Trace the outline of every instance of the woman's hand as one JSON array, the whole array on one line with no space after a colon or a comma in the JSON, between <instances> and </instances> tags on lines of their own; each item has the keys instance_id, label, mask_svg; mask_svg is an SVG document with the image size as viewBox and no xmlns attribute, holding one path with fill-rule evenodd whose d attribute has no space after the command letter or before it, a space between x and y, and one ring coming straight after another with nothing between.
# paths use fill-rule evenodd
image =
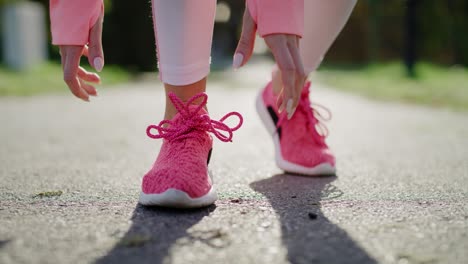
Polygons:
<instances>
[{"instance_id":1,"label":"woman's hand","mask_svg":"<svg viewBox=\"0 0 468 264\"><path fill-rule=\"evenodd\" d=\"M80 67L80 60L83 55L87 56L90 65L99 72L103 69L104 63L104 57L102 45L103 14L101 14L95 24L90 30L89 44L86 46L64 45L60 46L61 61L63 70L63 77L71 92L77 97L85 101L89 101L89 96L97 96L97 91L95 87L89 83L100 84L100 79L99 75L87 71Z\"/></svg>"},{"instance_id":2,"label":"woman's hand","mask_svg":"<svg viewBox=\"0 0 468 264\"><path fill-rule=\"evenodd\" d=\"M273 34L263 37L266 43L272 52L281 74L283 86L279 95L277 103L280 112L286 110L289 120L294 113L299 101L300 95L307 77L305 73L299 51L299 37L295 35L283 34ZM256 25L247 8L244 13L242 33L233 60L233 67L237 69L245 64L250 58L252 54L254 46L256 31Z\"/></svg>"}]
</instances>

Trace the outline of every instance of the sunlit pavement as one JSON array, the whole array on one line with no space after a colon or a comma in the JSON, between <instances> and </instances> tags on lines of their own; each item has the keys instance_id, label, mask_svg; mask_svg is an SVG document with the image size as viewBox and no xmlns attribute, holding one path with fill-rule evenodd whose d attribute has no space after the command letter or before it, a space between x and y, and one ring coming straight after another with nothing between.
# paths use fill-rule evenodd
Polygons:
<instances>
[{"instance_id":1,"label":"sunlit pavement","mask_svg":"<svg viewBox=\"0 0 468 264\"><path fill-rule=\"evenodd\" d=\"M338 157L338 177L309 178L285 175L274 165L272 141L255 114L254 97L268 76L268 66L256 65L249 68L215 77L209 88L209 108L213 118L219 118L229 111L240 111L245 117L244 127L235 134L233 143L215 143L211 167L220 198L216 205L202 210L184 211L145 208L137 205L142 175L150 168L161 142L145 137L146 126L160 121L163 109L163 93L159 82L130 84L113 89L100 88L100 97L90 103L79 102L68 94L22 98L0 98L0 263L286 263L467 263L468 256L468 115L445 110L371 101L331 90L314 84L311 99L329 107L334 115L328 126L330 130L329 142Z\"/></svg>"}]
</instances>

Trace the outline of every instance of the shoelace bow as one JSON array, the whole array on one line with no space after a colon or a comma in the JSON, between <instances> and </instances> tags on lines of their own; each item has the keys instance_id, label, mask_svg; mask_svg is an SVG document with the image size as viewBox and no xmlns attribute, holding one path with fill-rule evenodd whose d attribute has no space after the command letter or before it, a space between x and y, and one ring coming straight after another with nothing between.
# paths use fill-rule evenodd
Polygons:
<instances>
[{"instance_id":1,"label":"shoelace bow","mask_svg":"<svg viewBox=\"0 0 468 264\"><path fill-rule=\"evenodd\" d=\"M310 102L309 93L310 83L308 83L306 87L302 90L301 95L296 112L299 111L306 116L306 126L312 133L313 138L315 139L318 144L323 144L325 139L329 133L328 129L324 123L331 120L332 114L330 110L324 106L319 104ZM287 113L284 112L280 117L277 127L278 129L287 119ZM323 114L319 110L320 109L327 114Z\"/></svg>"},{"instance_id":2,"label":"shoelace bow","mask_svg":"<svg viewBox=\"0 0 468 264\"><path fill-rule=\"evenodd\" d=\"M237 112L231 112L227 114L218 121L210 118L208 114L199 115L199 111L207 104L207 96L205 93L201 93L194 96L185 103L173 93L169 93L169 98L181 116L184 122L174 122L170 120L163 120L157 125L152 125L148 126L146 132L149 138L158 139L164 138L170 141L190 137L198 137L199 133L189 133L197 130L210 132L223 142L232 142L233 132L240 128L243 123L243 118L241 114ZM231 127L222 122L232 116L236 116L240 119L238 125ZM202 97L202 103L196 107L189 108L193 102ZM157 133L151 133L154 129Z\"/></svg>"}]
</instances>

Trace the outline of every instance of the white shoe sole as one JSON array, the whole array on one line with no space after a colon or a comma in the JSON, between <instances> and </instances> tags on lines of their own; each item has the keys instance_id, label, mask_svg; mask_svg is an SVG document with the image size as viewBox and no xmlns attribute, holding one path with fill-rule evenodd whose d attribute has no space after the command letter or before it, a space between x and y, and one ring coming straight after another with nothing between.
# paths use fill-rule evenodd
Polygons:
<instances>
[{"instance_id":1,"label":"white shoe sole","mask_svg":"<svg viewBox=\"0 0 468 264\"><path fill-rule=\"evenodd\" d=\"M332 175L336 173L335 167L329 163L322 163L317 165L313 167L307 167L292 163L288 161L284 160L281 154L279 134L276 131L277 129L267 109L266 109L262 94L263 90L261 90L257 97L256 102L256 110L259 115L262 122L271 136L272 136L275 148L275 160L278 167L286 172L290 173L306 175L313 176L328 175Z\"/></svg>"},{"instance_id":2,"label":"white shoe sole","mask_svg":"<svg viewBox=\"0 0 468 264\"><path fill-rule=\"evenodd\" d=\"M139 199L139 203L146 206L156 206L176 208L196 208L205 207L210 205L214 203L217 199L217 194L213 187L211 187L210 191L202 197L195 198L191 198L188 194L183 191L171 188L162 193L158 194L148 194L141 192Z\"/></svg>"}]
</instances>

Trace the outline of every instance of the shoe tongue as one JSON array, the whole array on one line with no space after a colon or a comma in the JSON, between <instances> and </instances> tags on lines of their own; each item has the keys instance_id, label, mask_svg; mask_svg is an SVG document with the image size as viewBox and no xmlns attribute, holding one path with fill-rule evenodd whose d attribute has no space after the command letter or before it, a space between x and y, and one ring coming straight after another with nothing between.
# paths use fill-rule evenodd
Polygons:
<instances>
[{"instance_id":1,"label":"shoe tongue","mask_svg":"<svg viewBox=\"0 0 468 264\"><path fill-rule=\"evenodd\" d=\"M200 105L191 105L190 104L189 109L191 112L195 112L196 110L199 106ZM199 115L202 115L207 114L207 111L202 107L198 112Z\"/></svg>"},{"instance_id":2,"label":"shoe tongue","mask_svg":"<svg viewBox=\"0 0 468 264\"><path fill-rule=\"evenodd\" d=\"M177 113L172 120L172 121L177 123L178 122L183 122L184 119L180 113ZM194 115L197 116L208 114L208 112L203 108L202 108ZM196 112L199 105L190 105L189 108L190 113L193 113ZM191 115L193 114L189 114Z\"/></svg>"}]
</instances>

